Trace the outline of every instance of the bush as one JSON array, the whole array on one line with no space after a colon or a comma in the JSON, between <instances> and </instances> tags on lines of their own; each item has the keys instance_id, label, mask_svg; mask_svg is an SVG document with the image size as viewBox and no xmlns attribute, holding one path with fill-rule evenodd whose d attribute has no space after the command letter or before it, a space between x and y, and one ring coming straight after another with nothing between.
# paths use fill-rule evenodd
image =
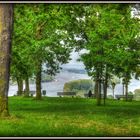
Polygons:
<instances>
[{"instance_id":1,"label":"bush","mask_svg":"<svg viewBox=\"0 0 140 140\"><path fill-rule=\"evenodd\" d=\"M140 93L140 89L136 89L135 88L134 93Z\"/></svg>"},{"instance_id":2,"label":"bush","mask_svg":"<svg viewBox=\"0 0 140 140\"><path fill-rule=\"evenodd\" d=\"M71 92L76 92L76 95L79 96L84 96L84 93L87 93L90 89L93 93L94 89L94 82L92 80L88 79L78 79L80 80L75 80L65 83L64 86L63 90L64 92L73 91Z\"/></svg>"},{"instance_id":3,"label":"bush","mask_svg":"<svg viewBox=\"0 0 140 140\"><path fill-rule=\"evenodd\" d=\"M136 89L135 91L134 89L134 100L140 101L140 89Z\"/></svg>"},{"instance_id":4,"label":"bush","mask_svg":"<svg viewBox=\"0 0 140 140\"><path fill-rule=\"evenodd\" d=\"M133 95L133 92L129 91L128 94L129 95Z\"/></svg>"}]
</instances>

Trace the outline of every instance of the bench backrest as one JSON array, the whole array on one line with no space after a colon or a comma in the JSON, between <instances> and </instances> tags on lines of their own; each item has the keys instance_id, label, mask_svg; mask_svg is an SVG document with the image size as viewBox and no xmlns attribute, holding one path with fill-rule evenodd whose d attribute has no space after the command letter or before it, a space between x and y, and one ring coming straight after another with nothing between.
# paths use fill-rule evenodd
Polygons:
<instances>
[{"instance_id":1,"label":"bench backrest","mask_svg":"<svg viewBox=\"0 0 140 140\"><path fill-rule=\"evenodd\" d=\"M34 90L30 91L30 94L35 94L36 92L37 91L32 91Z\"/></svg>"},{"instance_id":2,"label":"bench backrest","mask_svg":"<svg viewBox=\"0 0 140 140\"><path fill-rule=\"evenodd\" d=\"M76 92L57 92L57 95L60 95L58 96L63 95L76 95Z\"/></svg>"},{"instance_id":3,"label":"bench backrest","mask_svg":"<svg viewBox=\"0 0 140 140\"><path fill-rule=\"evenodd\" d=\"M84 94L85 97L89 97L89 94L87 93ZM95 94L92 94L91 97L95 97Z\"/></svg>"},{"instance_id":4,"label":"bench backrest","mask_svg":"<svg viewBox=\"0 0 140 140\"><path fill-rule=\"evenodd\" d=\"M115 95L117 99L118 98L125 98L127 96L123 95ZM133 95L128 95L128 98L133 98Z\"/></svg>"}]
</instances>

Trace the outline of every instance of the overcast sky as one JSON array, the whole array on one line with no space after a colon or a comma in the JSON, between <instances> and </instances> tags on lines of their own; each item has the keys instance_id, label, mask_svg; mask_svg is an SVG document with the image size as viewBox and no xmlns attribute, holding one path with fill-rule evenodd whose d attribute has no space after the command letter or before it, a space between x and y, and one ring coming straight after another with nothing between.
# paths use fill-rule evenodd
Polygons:
<instances>
[{"instance_id":1,"label":"overcast sky","mask_svg":"<svg viewBox=\"0 0 140 140\"><path fill-rule=\"evenodd\" d=\"M85 69L85 67L83 63L84 62L80 62L78 61L77 63L77 58L78 60L79 56L78 52L73 51L71 54L71 59L73 60L68 61L70 62L61 66L64 68L68 68L81 69Z\"/></svg>"}]
</instances>

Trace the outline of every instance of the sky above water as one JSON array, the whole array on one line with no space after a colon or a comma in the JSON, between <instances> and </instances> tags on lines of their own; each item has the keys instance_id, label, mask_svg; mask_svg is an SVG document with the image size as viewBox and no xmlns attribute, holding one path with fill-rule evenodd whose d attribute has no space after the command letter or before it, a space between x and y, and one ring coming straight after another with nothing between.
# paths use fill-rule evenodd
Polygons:
<instances>
[{"instance_id":1,"label":"sky above water","mask_svg":"<svg viewBox=\"0 0 140 140\"><path fill-rule=\"evenodd\" d=\"M81 62L77 61L78 58L80 58L80 54L84 52L81 52L79 53L74 51L71 53L71 61L70 59L69 63L65 64L62 65L63 68L68 68L81 69L85 69L85 67L83 63L84 62L79 61Z\"/></svg>"}]
</instances>

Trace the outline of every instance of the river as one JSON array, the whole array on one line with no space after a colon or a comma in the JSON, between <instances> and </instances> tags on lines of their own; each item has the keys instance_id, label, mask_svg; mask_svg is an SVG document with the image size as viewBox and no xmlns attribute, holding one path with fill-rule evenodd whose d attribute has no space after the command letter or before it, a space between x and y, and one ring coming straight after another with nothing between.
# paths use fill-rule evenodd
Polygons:
<instances>
[{"instance_id":1,"label":"river","mask_svg":"<svg viewBox=\"0 0 140 140\"><path fill-rule=\"evenodd\" d=\"M57 92L59 92L63 91L63 87L66 81L67 82L72 80L83 79L90 79L90 77L85 73L75 73L68 70L77 70L82 71L80 70L85 70L85 67L83 63L76 60L79 58L80 53L76 52L74 50L71 54L71 61L70 59L69 63L62 65L62 70L56 76L54 81L50 82L46 82L42 83L42 90L46 90L46 95L48 96L55 97L57 96ZM138 80L132 79L129 85L128 90L133 92L136 89L140 88L140 81ZM17 91L17 85L10 85L9 88L9 94L7 95L11 96L15 95ZM115 94L122 94L122 84L117 84L115 88ZM35 90L35 84L30 84L30 90ZM112 93L112 89L110 88L108 88L108 95L111 95ZM83 53L84 51L83 49L83 52L80 52Z\"/></svg>"},{"instance_id":2,"label":"river","mask_svg":"<svg viewBox=\"0 0 140 140\"><path fill-rule=\"evenodd\" d=\"M51 97L55 97L57 96L57 92L59 92L63 91L63 87L66 81L67 82L72 80L81 79L90 79L90 77L86 74L75 73L67 71L62 71L56 75L55 80L54 80L50 82L43 82L42 85L42 90L46 90L46 95ZM128 89L133 92L135 89L140 88L140 81L138 80L132 79L129 85ZM17 90L17 85L10 85L9 90L9 94L7 95L12 96L15 94L16 94ZM115 94L122 94L122 84L117 84L115 88ZM35 84L30 84L30 90L35 90ZM108 88L108 95L110 94L111 96L112 92L112 89L110 88Z\"/></svg>"}]
</instances>

